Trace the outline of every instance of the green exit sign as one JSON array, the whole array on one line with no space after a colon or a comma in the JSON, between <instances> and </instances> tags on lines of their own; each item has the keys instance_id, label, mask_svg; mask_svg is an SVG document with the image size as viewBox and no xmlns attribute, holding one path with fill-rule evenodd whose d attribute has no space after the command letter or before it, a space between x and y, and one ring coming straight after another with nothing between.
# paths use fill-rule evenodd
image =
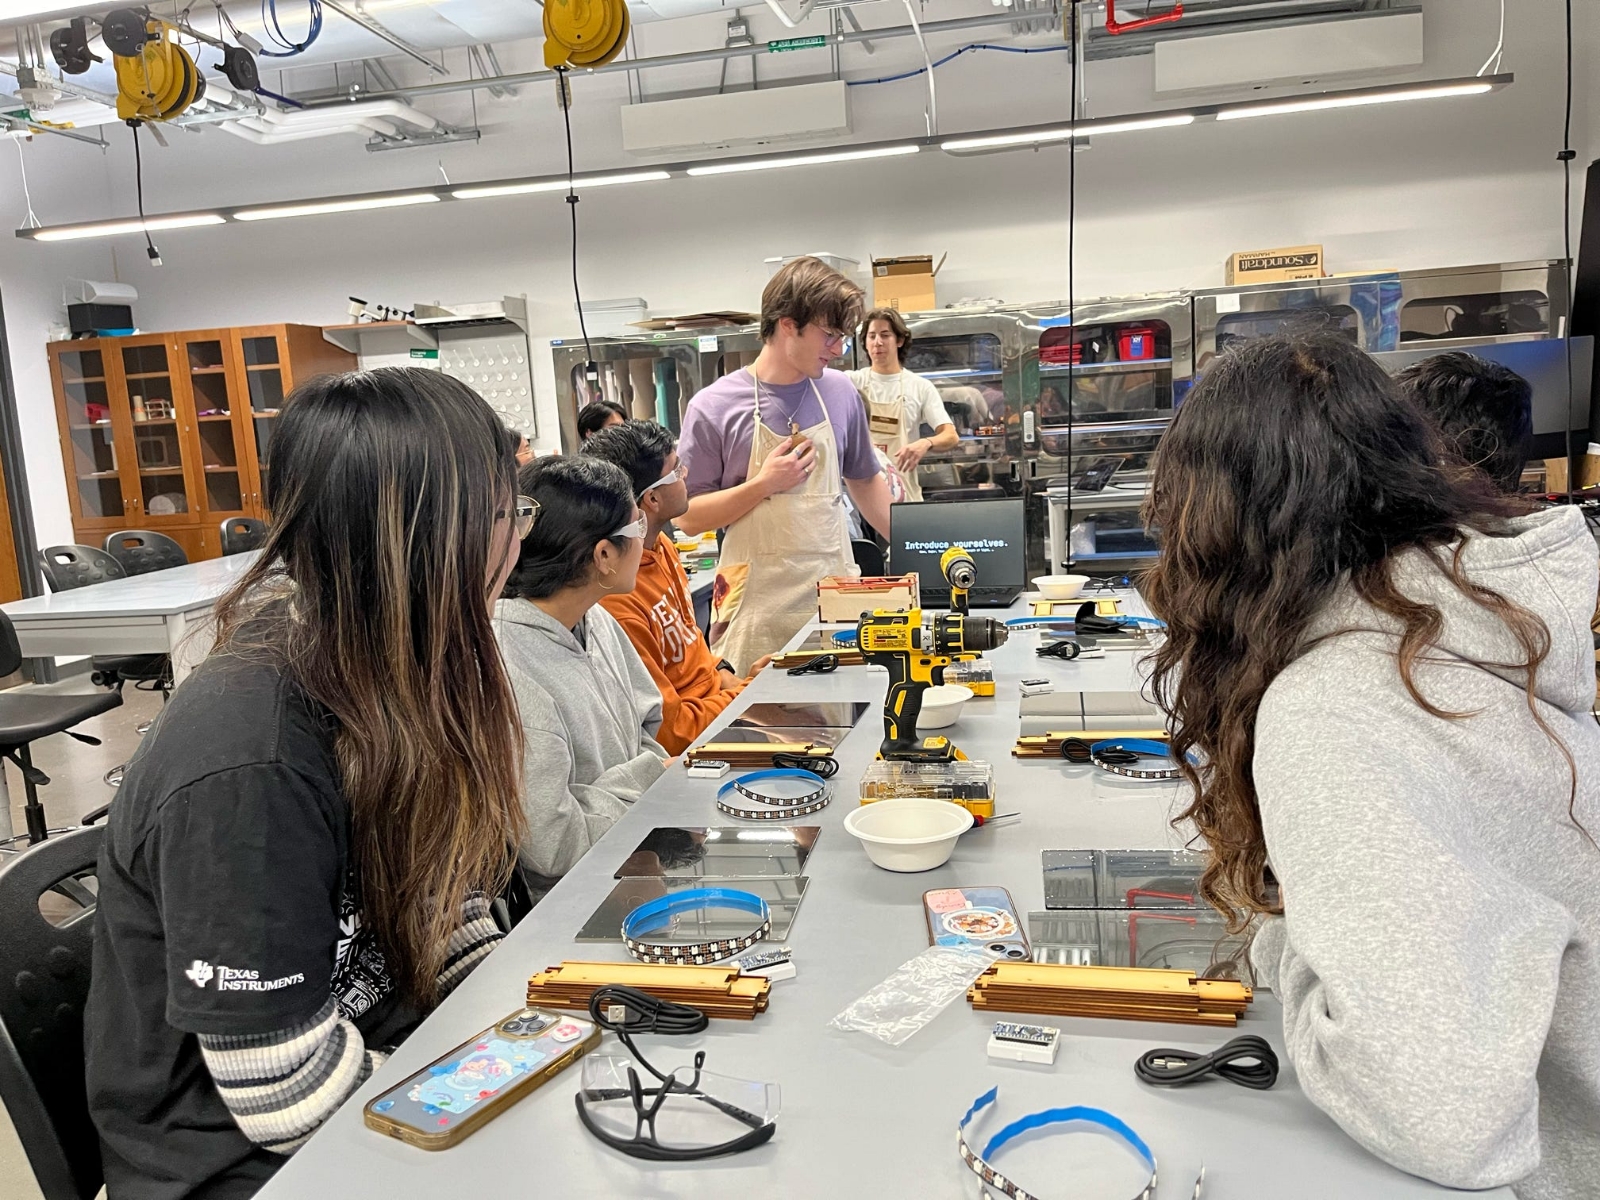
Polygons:
<instances>
[{"instance_id":1,"label":"green exit sign","mask_svg":"<svg viewBox=\"0 0 1600 1200\"><path fill-rule=\"evenodd\" d=\"M774 40L767 43L766 48L768 52L781 52L824 47L827 43L827 38L823 35Z\"/></svg>"}]
</instances>

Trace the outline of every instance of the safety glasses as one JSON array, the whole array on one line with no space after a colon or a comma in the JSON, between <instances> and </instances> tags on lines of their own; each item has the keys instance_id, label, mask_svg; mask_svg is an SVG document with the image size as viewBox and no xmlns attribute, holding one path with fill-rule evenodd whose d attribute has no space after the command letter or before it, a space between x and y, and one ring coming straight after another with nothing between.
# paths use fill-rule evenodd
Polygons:
<instances>
[{"instance_id":1,"label":"safety glasses","mask_svg":"<svg viewBox=\"0 0 1600 1200\"><path fill-rule=\"evenodd\" d=\"M646 1063L615 1056L592 1056L585 1059L582 1089L576 1095L577 1111L584 1126L601 1141L632 1157L657 1161L691 1161L742 1152L771 1140L781 1103L778 1086L703 1072L704 1051L696 1053L693 1065L681 1067L664 1077ZM643 1071L657 1077L640 1079Z\"/></svg>"},{"instance_id":2,"label":"safety glasses","mask_svg":"<svg viewBox=\"0 0 1600 1200\"><path fill-rule=\"evenodd\" d=\"M687 476L687 465L681 462L674 470L652 484L639 493L640 497L652 490L667 486Z\"/></svg>"},{"instance_id":3,"label":"safety glasses","mask_svg":"<svg viewBox=\"0 0 1600 1200\"><path fill-rule=\"evenodd\" d=\"M637 520L630 524L620 528L608 535L608 540L624 537L642 539L648 531L648 521L642 514Z\"/></svg>"}]
</instances>

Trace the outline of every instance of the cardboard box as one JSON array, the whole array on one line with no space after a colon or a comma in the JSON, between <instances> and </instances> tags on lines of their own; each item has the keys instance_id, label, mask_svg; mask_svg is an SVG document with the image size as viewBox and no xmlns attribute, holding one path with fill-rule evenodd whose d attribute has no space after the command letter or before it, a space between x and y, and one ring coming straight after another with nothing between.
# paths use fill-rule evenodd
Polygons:
<instances>
[{"instance_id":1,"label":"cardboard box","mask_svg":"<svg viewBox=\"0 0 1600 1200\"><path fill-rule=\"evenodd\" d=\"M1323 247L1319 244L1234 253L1227 259L1225 271L1225 285L1230 286L1322 278L1325 273Z\"/></svg>"},{"instance_id":2,"label":"cardboard box","mask_svg":"<svg viewBox=\"0 0 1600 1200\"><path fill-rule=\"evenodd\" d=\"M901 312L926 311L936 308L935 279L947 256L941 256L936 265L931 255L890 258L872 258L873 307L889 307Z\"/></svg>"}]
</instances>

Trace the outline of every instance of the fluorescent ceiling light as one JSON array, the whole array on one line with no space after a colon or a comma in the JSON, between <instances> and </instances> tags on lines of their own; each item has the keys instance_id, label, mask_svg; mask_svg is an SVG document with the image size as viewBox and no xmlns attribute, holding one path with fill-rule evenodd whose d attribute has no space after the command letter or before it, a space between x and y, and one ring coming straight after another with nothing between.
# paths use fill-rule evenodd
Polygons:
<instances>
[{"instance_id":1,"label":"fluorescent ceiling light","mask_svg":"<svg viewBox=\"0 0 1600 1200\"><path fill-rule=\"evenodd\" d=\"M197 213L193 214L151 217L146 220L132 219L64 226L39 230L31 234L34 240L51 242L202 226L225 224L225 218L215 213Z\"/></svg>"},{"instance_id":2,"label":"fluorescent ceiling light","mask_svg":"<svg viewBox=\"0 0 1600 1200\"><path fill-rule=\"evenodd\" d=\"M440 201L439 195L432 193L409 193L396 195L362 197L340 200L275 206L242 210L232 214L235 220L251 221L406 206Z\"/></svg>"},{"instance_id":3,"label":"fluorescent ceiling light","mask_svg":"<svg viewBox=\"0 0 1600 1200\"><path fill-rule=\"evenodd\" d=\"M1002 134L953 139L940 144L943 151L956 151L1043 143L1116 133L1182 126L1192 124L1196 118L1191 112L1154 117L1123 120L1079 122L1076 127L1064 126Z\"/></svg>"},{"instance_id":4,"label":"fluorescent ceiling light","mask_svg":"<svg viewBox=\"0 0 1600 1200\"><path fill-rule=\"evenodd\" d=\"M920 148L916 143L899 145L857 150L762 159L734 160L689 168L686 173L691 176L707 176L772 169L794 166L815 165L917 154Z\"/></svg>"},{"instance_id":5,"label":"fluorescent ceiling light","mask_svg":"<svg viewBox=\"0 0 1600 1200\"><path fill-rule=\"evenodd\" d=\"M453 198L462 200L525 194L565 191L569 185L565 178L493 185L463 187L452 191ZM576 177L573 181L573 187L591 188L623 184L668 180L672 177L667 170L650 171Z\"/></svg>"},{"instance_id":6,"label":"fluorescent ceiling light","mask_svg":"<svg viewBox=\"0 0 1600 1200\"><path fill-rule=\"evenodd\" d=\"M1405 101L1483 94L1494 90L1497 85L1488 79L1469 82L1430 86L1396 88L1354 94L1321 96L1224 108L1217 112L1216 119L1222 121Z\"/></svg>"}]
</instances>

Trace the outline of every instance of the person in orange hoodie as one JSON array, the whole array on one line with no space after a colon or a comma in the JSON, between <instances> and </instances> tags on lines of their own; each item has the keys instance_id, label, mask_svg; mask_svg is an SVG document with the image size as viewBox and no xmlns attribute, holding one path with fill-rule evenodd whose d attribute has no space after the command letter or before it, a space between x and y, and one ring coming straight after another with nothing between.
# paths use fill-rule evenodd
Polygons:
<instances>
[{"instance_id":1,"label":"person in orange hoodie","mask_svg":"<svg viewBox=\"0 0 1600 1200\"><path fill-rule=\"evenodd\" d=\"M667 528L688 506L687 489L672 432L652 421L632 419L596 431L583 443L582 452L619 466L632 480L639 507L649 524L634 591L605 597L600 603L622 625L661 691L664 715L656 739L671 754L682 754L749 682L713 655L696 620L686 574ZM770 662L770 656L755 663L750 676Z\"/></svg>"}]
</instances>

